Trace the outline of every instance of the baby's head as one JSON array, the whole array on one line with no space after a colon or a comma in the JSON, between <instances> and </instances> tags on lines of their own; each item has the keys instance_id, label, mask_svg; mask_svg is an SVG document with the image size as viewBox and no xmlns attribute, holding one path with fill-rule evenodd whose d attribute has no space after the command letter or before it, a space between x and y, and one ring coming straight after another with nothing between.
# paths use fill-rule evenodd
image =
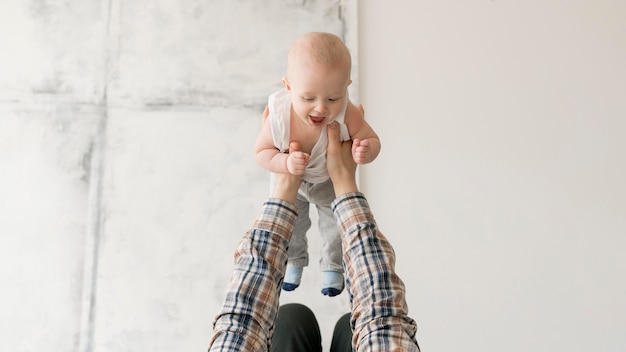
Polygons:
<instances>
[{"instance_id":1,"label":"baby's head","mask_svg":"<svg viewBox=\"0 0 626 352\"><path fill-rule=\"evenodd\" d=\"M289 52L287 67L287 76L283 78L283 82L291 94L292 104L297 115L311 126L322 126L333 121L344 108L347 97L347 88L351 82L350 76L351 68L351 57L348 49L339 37L329 33L313 32L305 34L296 40Z\"/></svg>"},{"instance_id":2,"label":"baby's head","mask_svg":"<svg viewBox=\"0 0 626 352\"><path fill-rule=\"evenodd\" d=\"M322 32L311 32L305 34L298 38L291 48L288 55L287 70L287 76L296 74L298 70L307 67L319 70L337 70L345 75L346 80L350 80L351 62L351 56L349 50L340 38L334 34Z\"/></svg>"}]
</instances>

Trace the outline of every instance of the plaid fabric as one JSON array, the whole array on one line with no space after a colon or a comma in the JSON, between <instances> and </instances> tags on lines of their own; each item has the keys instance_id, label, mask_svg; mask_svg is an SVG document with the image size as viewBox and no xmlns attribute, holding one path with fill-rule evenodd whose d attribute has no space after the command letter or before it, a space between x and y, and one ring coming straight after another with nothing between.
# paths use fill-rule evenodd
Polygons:
<instances>
[{"instance_id":1,"label":"plaid fabric","mask_svg":"<svg viewBox=\"0 0 626 352\"><path fill-rule=\"evenodd\" d=\"M415 321L408 317L404 285L395 272L395 255L389 242L378 230L367 201L361 193L349 193L338 198L331 204L341 229L349 295L352 307L351 326L353 330L353 347L355 351L419 351L415 336L417 328ZM214 321L214 332L209 351L268 351L273 334L274 323L278 309L280 292L287 259L286 250L297 215L294 206L279 199L270 199L264 205L252 229L246 233L235 253L235 269L228 285L226 298L221 311Z\"/></svg>"},{"instance_id":2,"label":"plaid fabric","mask_svg":"<svg viewBox=\"0 0 626 352\"><path fill-rule=\"evenodd\" d=\"M341 196L333 202L332 208L341 229L344 265L347 279L347 287L352 307L351 326L353 330L353 347L355 351L420 351L415 338L417 326L414 320L409 317L405 296L405 286L395 271L395 254L391 245L378 229L366 199L361 193L349 193Z\"/></svg>"},{"instance_id":3,"label":"plaid fabric","mask_svg":"<svg viewBox=\"0 0 626 352\"><path fill-rule=\"evenodd\" d=\"M279 199L269 199L264 205L251 230L249 230L240 242L235 252L235 268L228 285L225 301L221 310L214 322L214 334L208 351L268 351L273 333L273 328L278 309L279 297L287 259L287 247L293 228L297 214L294 206Z\"/></svg>"}]
</instances>

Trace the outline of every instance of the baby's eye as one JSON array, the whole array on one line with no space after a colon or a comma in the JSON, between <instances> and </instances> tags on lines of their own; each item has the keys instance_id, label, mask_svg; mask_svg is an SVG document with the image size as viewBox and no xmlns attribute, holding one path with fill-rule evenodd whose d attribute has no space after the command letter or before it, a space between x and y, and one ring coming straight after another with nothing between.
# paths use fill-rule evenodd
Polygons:
<instances>
[{"instance_id":1,"label":"baby's eye","mask_svg":"<svg viewBox=\"0 0 626 352\"><path fill-rule=\"evenodd\" d=\"M338 99L333 98L329 98L328 101L333 102L337 101Z\"/></svg>"},{"instance_id":2,"label":"baby's eye","mask_svg":"<svg viewBox=\"0 0 626 352\"><path fill-rule=\"evenodd\" d=\"M308 97L303 97L303 100L308 101L314 101L314 98Z\"/></svg>"}]
</instances>

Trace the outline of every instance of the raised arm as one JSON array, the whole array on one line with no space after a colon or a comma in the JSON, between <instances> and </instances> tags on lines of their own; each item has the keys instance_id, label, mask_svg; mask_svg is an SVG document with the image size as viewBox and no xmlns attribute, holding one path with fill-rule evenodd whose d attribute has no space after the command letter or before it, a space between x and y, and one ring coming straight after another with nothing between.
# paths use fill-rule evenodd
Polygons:
<instances>
[{"instance_id":1,"label":"raised arm","mask_svg":"<svg viewBox=\"0 0 626 352\"><path fill-rule=\"evenodd\" d=\"M255 142L254 149L255 161L261 166L271 172L279 174L288 173L295 175L302 175L309 161L309 154L305 153L300 150L287 153L280 152L276 147L273 140L270 119L268 118L269 110L266 106L263 116L262 128Z\"/></svg>"},{"instance_id":2,"label":"raised arm","mask_svg":"<svg viewBox=\"0 0 626 352\"><path fill-rule=\"evenodd\" d=\"M332 180L337 198L332 204L332 208L339 225L342 238L343 258L347 273L347 288L349 292L352 312L351 317L351 325L353 329L353 339L352 344L355 351L420 351L415 337L417 327L415 321L408 316L408 309L405 296L405 286L395 271L395 254L391 245L379 230L364 195L358 191L355 178L356 165L352 157L352 147L350 142L339 143L339 130L336 124L331 124L328 129L329 142L327 156L327 167Z\"/></svg>"},{"instance_id":3,"label":"raised arm","mask_svg":"<svg viewBox=\"0 0 626 352\"><path fill-rule=\"evenodd\" d=\"M279 305L279 296L287 260L287 247L297 215L294 205L301 178L290 174L277 174L275 190L271 198L266 201L252 227L244 236L236 249L234 269L228 284L225 300L221 310L215 319L213 335L208 351L268 351L272 337L274 323ZM293 150L299 150L298 144L293 144Z\"/></svg>"},{"instance_id":4,"label":"raised arm","mask_svg":"<svg viewBox=\"0 0 626 352\"><path fill-rule=\"evenodd\" d=\"M354 161L358 164L366 164L372 162L378 155L381 148L381 144L378 136L373 129L367 122L364 117L364 113L362 105L355 106L351 103L349 103L347 108L345 121L352 140L353 140L352 149L352 154Z\"/></svg>"},{"instance_id":5,"label":"raised arm","mask_svg":"<svg viewBox=\"0 0 626 352\"><path fill-rule=\"evenodd\" d=\"M288 154L282 153L275 147L272 136L271 125L268 117L269 113L268 107L266 107L263 114L262 127L255 142L254 151L255 160L257 164L270 171L276 173L287 173L287 162Z\"/></svg>"}]
</instances>

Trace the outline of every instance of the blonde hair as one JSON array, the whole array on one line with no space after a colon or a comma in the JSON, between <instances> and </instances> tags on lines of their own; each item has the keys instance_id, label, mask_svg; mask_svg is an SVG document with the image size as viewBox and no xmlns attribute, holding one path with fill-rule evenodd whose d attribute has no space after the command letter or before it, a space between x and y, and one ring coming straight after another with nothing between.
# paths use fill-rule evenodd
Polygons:
<instances>
[{"instance_id":1,"label":"blonde hair","mask_svg":"<svg viewBox=\"0 0 626 352\"><path fill-rule=\"evenodd\" d=\"M351 69L351 56L349 50L341 39L337 36L333 34L324 32L311 32L305 34L298 38L291 48L288 55L287 72L289 72L289 67L296 62L307 62L307 60L312 60L312 63L321 65L329 69L340 68L345 69L349 73Z\"/></svg>"}]
</instances>

